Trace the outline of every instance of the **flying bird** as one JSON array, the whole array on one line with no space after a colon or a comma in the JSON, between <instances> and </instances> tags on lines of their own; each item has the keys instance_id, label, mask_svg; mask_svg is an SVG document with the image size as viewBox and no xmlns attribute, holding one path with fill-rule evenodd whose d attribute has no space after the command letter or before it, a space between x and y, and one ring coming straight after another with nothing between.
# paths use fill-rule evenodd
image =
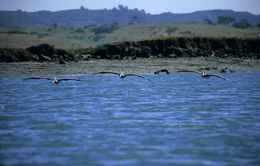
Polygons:
<instances>
[{"instance_id":1,"label":"flying bird","mask_svg":"<svg viewBox=\"0 0 260 166\"><path fill-rule=\"evenodd\" d=\"M112 72L106 71L108 72L104 71L102 72L95 73L92 75L101 74L110 74L119 75L120 78L125 78L127 76L135 76L146 79L150 81L151 81L151 80L141 75L135 74L129 74L131 73L127 74L126 74L122 72L118 73L119 72Z\"/></svg>"},{"instance_id":2,"label":"flying bird","mask_svg":"<svg viewBox=\"0 0 260 166\"><path fill-rule=\"evenodd\" d=\"M165 74L170 74L170 72L166 69L162 69L157 71L153 73L155 74L159 74L163 72L167 73Z\"/></svg>"},{"instance_id":3,"label":"flying bird","mask_svg":"<svg viewBox=\"0 0 260 166\"><path fill-rule=\"evenodd\" d=\"M35 79L43 79L52 80L54 84L57 84L61 82L62 81L69 81L70 80L81 81L83 81L79 79L67 78L63 78L59 79L55 77L56 78L42 77L29 77L31 78L27 78L24 80Z\"/></svg>"},{"instance_id":4,"label":"flying bird","mask_svg":"<svg viewBox=\"0 0 260 166\"><path fill-rule=\"evenodd\" d=\"M225 80L229 80L228 79L222 76L214 74L206 74L203 70L202 72L194 70L181 70L177 72L191 72L201 74L201 77L206 78L208 78L212 76L220 78Z\"/></svg>"}]
</instances>

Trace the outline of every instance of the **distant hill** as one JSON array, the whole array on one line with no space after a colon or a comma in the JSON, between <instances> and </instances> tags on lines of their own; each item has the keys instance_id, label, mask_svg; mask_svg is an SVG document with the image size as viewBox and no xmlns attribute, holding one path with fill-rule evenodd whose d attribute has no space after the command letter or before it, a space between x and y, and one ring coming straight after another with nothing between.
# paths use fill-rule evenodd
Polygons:
<instances>
[{"instance_id":1,"label":"distant hill","mask_svg":"<svg viewBox=\"0 0 260 166\"><path fill-rule=\"evenodd\" d=\"M85 9L83 6L79 9L67 10L52 12L48 11L28 12L23 11L19 10L15 11L0 11L0 26L48 26L52 25L73 26L81 26L96 25L98 26L107 24L111 24L116 22L121 25L130 24L149 24L172 23L176 23L193 22L204 23L205 19L207 18L215 22L219 16L235 16L237 21L244 19L247 19L250 24L255 25L260 23L260 15L256 15L246 12L238 12L230 10L215 10L199 11L191 13L180 14L168 13L157 14L153 15L145 12L144 10L134 9L129 9L121 5L117 8L109 9L95 10Z\"/></svg>"}]
</instances>

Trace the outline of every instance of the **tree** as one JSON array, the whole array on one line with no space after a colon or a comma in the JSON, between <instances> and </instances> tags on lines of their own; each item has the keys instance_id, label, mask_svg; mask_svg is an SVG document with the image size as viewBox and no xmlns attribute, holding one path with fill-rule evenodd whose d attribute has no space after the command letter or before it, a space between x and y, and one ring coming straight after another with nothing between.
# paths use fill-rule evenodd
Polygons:
<instances>
[{"instance_id":1,"label":"tree","mask_svg":"<svg viewBox=\"0 0 260 166\"><path fill-rule=\"evenodd\" d=\"M248 21L247 19L243 19L233 24L233 27L244 29L252 27L252 26Z\"/></svg>"},{"instance_id":2,"label":"tree","mask_svg":"<svg viewBox=\"0 0 260 166\"><path fill-rule=\"evenodd\" d=\"M48 44L41 44L37 46L32 46L26 49L27 51L34 55L42 55L50 57L52 57L54 52L54 46L52 46Z\"/></svg>"},{"instance_id":3,"label":"tree","mask_svg":"<svg viewBox=\"0 0 260 166\"><path fill-rule=\"evenodd\" d=\"M206 24L213 24L213 22L209 19L207 18L204 20Z\"/></svg>"},{"instance_id":4,"label":"tree","mask_svg":"<svg viewBox=\"0 0 260 166\"><path fill-rule=\"evenodd\" d=\"M168 27L166 31L168 35L170 35L176 32L178 29L177 27Z\"/></svg>"},{"instance_id":5,"label":"tree","mask_svg":"<svg viewBox=\"0 0 260 166\"><path fill-rule=\"evenodd\" d=\"M80 9L83 10L85 9L84 6L81 5Z\"/></svg>"},{"instance_id":6,"label":"tree","mask_svg":"<svg viewBox=\"0 0 260 166\"><path fill-rule=\"evenodd\" d=\"M227 25L235 21L236 21L236 17L232 16L219 16L217 22L219 24Z\"/></svg>"},{"instance_id":7,"label":"tree","mask_svg":"<svg viewBox=\"0 0 260 166\"><path fill-rule=\"evenodd\" d=\"M122 5L120 5L119 4L118 9L122 11L123 10L128 10L128 7L126 5L125 7Z\"/></svg>"},{"instance_id":8,"label":"tree","mask_svg":"<svg viewBox=\"0 0 260 166\"><path fill-rule=\"evenodd\" d=\"M107 25L103 25L92 29L91 31L95 33L96 35L104 33L111 33L115 30L119 28L119 25L116 21L115 23Z\"/></svg>"},{"instance_id":9,"label":"tree","mask_svg":"<svg viewBox=\"0 0 260 166\"><path fill-rule=\"evenodd\" d=\"M58 28L58 24L56 23L55 23L51 26L55 29Z\"/></svg>"},{"instance_id":10,"label":"tree","mask_svg":"<svg viewBox=\"0 0 260 166\"><path fill-rule=\"evenodd\" d=\"M132 22L135 23L138 21L138 17L136 16L132 16Z\"/></svg>"}]
</instances>

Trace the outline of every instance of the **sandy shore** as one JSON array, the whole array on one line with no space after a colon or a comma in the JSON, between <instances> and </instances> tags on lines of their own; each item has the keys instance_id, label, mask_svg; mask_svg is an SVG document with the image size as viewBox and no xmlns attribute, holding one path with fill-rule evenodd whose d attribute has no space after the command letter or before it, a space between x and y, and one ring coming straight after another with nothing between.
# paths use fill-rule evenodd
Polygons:
<instances>
[{"instance_id":1,"label":"sandy shore","mask_svg":"<svg viewBox=\"0 0 260 166\"><path fill-rule=\"evenodd\" d=\"M260 59L251 59L229 58L217 58L213 57L205 58L199 57L201 58L187 58L165 59L149 59L127 60L94 60L78 62L71 62L64 64L59 64L51 62L46 62L42 63L36 62L30 62L8 63L0 63L0 77L25 76L31 76L66 75L83 75L90 74L101 71L122 71L127 73L150 74L154 73L157 70L165 68L166 69L173 73L181 69L187 69L202 70L215 73L224 72L260 72Z\"/></svg>"}]
</instances>

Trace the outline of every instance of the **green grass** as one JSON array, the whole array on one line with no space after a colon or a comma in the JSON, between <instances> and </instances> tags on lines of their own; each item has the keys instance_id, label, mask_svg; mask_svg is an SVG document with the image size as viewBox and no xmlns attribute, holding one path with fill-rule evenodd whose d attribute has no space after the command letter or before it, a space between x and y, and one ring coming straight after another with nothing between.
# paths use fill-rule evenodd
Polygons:
<instances>
[{"instance_id":1,"label":"green grass","mask_svg":"<svg viewBox=\"0 0 260 166\"><path fill-rule=\"evenodd\" d=\"M113 31L108 33L103 33L95 34L94 32L95 26L79 27L68 27L58 26L57 28L50 26L15 27L0 27L0 47L19 48L24 48L43 43L47 43L57 48L74 49L94 47L100 45L108 43L126 41L135 41L153 38L163 37L176 36L233 36L244 37L257 36L257 34L260 34L260 28L256 28L240 29L222 25L213 25L190 23L174 23L172 24L139 24L125 25L121 26Z\"/></svg>"},{"instance_id":2,"label":"green grass","mask_svg":"<svg viewBox=\"0 0 260 166\"><path fill-rule=\"evenodd\" d=\"M53 37L49 36L43 37L42 38L37 35L33 35L17 34L2 34L4 33L0 34L0 46L1 48L5 47L10 48L26 48L30 46L42 44L40 43L47 43L51 45L53 45L57 48L61 48L74 49L91 47L92 45L82 41L75 40L62 37L58 37L54 36Z\"/></svg>"}]
</instances>

